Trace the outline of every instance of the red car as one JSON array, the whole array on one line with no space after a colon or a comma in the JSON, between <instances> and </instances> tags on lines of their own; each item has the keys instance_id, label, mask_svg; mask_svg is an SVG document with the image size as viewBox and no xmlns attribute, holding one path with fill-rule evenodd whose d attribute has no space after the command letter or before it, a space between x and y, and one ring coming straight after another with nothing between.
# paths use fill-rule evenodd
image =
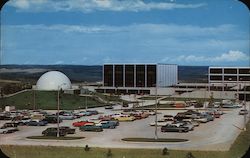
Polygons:
<instances>
[{"instance_id":1,"label":"red car","mask_svg":"<svg viewBox=\"0 0 250 158\"><path fill-rule=\"evenodd\" d=\"M79 122L75 122L72 124L74 127L78 127L83 126L87 124L93 124L93 122L83 121L77 121Z\"/></svg>"}]
</instances>

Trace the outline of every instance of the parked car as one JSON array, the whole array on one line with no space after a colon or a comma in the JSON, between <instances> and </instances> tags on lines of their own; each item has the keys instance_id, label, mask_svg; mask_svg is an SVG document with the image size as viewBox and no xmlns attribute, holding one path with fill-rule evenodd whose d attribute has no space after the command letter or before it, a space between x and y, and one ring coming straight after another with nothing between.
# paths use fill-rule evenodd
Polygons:
<instances>
[{"instance_id":1,"label":"parked car","mask_svg":"<svg viewBox=\"0 0 250 158\"><path fill-rule=\"evenodd\" d=\"M57 123L57 116L46 116L44 120L43 118L43 121L47 121L49 123ZM59 124L60 122L61 124L62 120L59 116Z\"/></svg>"},{"instance_id":2,"label":"parked car","mask_svg":"<svg viewBox=\"0 0 250 158\"><path fill-rule=\"evenodd\" d=\"M85 125L80 127L79 129L82 131L90 131L99 132L103 131L103 128L101 126L97 126L93 124L91 125L92 124L87 124Z\"/></svg>"},{"instance_id":3,"label":"parked car","mask_svg":"<svg viewBox=\"0 0 250 158\"><path fill-rule=\"evenodd\" d=\"M114 120L112 116L108 115L102 116L104 115L98 117L98 119L102 121L107 121Z\"/></svg>"},{"instance_id":4,"label":"parked car","mask_svg":"<svg viewBox=\"0 0 250 158\"><path fill-rule=\"evenodd\" d=\"M239 112L239 115L247 115L248 113L249 112L245 109L241 109Z\"/></svg>"},{"instance_id":5,"label":"parked car","mask_svg":"<svg viewBox=\"0 0 250 158\"><path fill-rule=\"evenodd\" d=\"M171 115L165 115L163 116L166 121L173 121L174 119L175 118Z\"/></svg>"},{"instance_id":6,"label":"parked car","mask_svg":"<svg viewBox=\"0 0 250 158\"><path fill-rule=\"evenodd\" d=\"M32 120L29 118L22 118L18 123L18 125L25 125Z\"/></svg>"},{"instance_id":7,"label":"parked car","mask_svg":"<svg viewBox=\"0 0 250 158\"><path fill-rule=\"evenodd\" d=\"M159 120L157 121L157 126L165 126L170 122L166 121L164 120L166 119L161 119L163 120ZM155 122L153 122L149 124L151 125L149 126L155 126L156 124Z\"/></svg>"},{"instance_id":8,"label":"parked car","mask_svg":"<svg viewBox=\"0 0 250 158\"><path fill-rule=\"evenodd\" d=\"M99 112L95 110L88 110L85 112L89 112L91 115L95 115L99 114Z\"/></svg>"},{"instance_id":9,"label":"parked car","mask_svg":"<svg viewBox=\"0 0 250 158\"><path fill-rule=\"evenodd\" d=\"M86 124L93 124L93 122L85 121L77 121L79 122L74 122L72 125L75 127L80 127L85 125Z\"/></svg>"},{"instance_id":10,"label":"parked car","mask_svg":"<svg viewBox=\"0 0 250 158\"><path fill-rule=\"evenodd\" d=\"M172 125L176 125L178 127L182 126L183 127L187 127L189 131L192 131L194 129L194 125L189 121L176 121L178 122L172 123Z\"/></svg>"},{"instance_id":11,"label":"parked car","mask_svg":"<svg viewBox=\"0 0 250 158\"><path fill-rule=\"evenodd\" d=\"M85 116L91 116L91 112L83 111L78 112L73 114L78 118Z\"/></svg>"},{"instance_id":12,"label":"parked car","mask_svg":"<svg viewBox=\"0 0 250 158\"><path fill-rule=\"evenodd\" d=\"M194 119L194 121L197 121L201 123L205 123L209 122L208 118L206 117L202 117Z\"/></svg>"},{"instance_id":13,"label":"parked car","mask_svg":"<svg viewBox=\"0 0 250 158\"><path fill-rule=\"evenodd\" d=\"M35 120L33 120L27 123L28 126L46 126L47 124L47 122L45 121Z\"/></svg>"},{"instance_id":14,"label":"parked car","mask_svg":"<svg viewBox=\"0 0 250 158\"><path fill-rule=\"evenodd\" d=\"M18 125L18 123L12 122L7 122L9 123L5 123L3 126L3 128L13 127L17 127Z\"/></svg>"},{"instance_id":15,"label":"parked car","mask_svg":"<svg viewBox=\"0 0 250 158\"><path fill-rule=\"evenodd\" d=\"M133 116L124 115L120 115L120 116L114 118L115 120L122 121L134 121L136 118Z\"/></svg>"},{"instance_id":16,"label":"parked car","mask_svg":"<svg viewBox=\"0 0 250 158\"><path fill-rule=\"evenodd\" d=\"M202 116L207 118L209 122L210 121L213 121L214 120L214 116L206 113L202 114Z\"/></svg>"},{"instance_id":17,"label":"parked car","mask_svg":"<svg viewBox=\"0 0 250 158\"><path fill-rule=\"evenodd\" d=\"M110 120L108 121L116 126L119 126L119 121L115 120Z\"/></svg>"},{"instance_id":18,"label":"parked car","mask_svg":"<svg viewBox=\"0 0 250 158\"><path fill-rule=\"evenodd\" d=\"M52 136L56 137L57 135L57 128L55 127L51 127L49 128L45 129L47 130L42 131L42 135L45 136ZM66 136L67 133L66 130L59 130L59 136Z\"/></svg>"},{"instance_id":19,"label":"parked car","mask_svg":"<svg viewBox=\"0 0 250 158\"><path fill-rule=\"evenodd\" d=\"M167 124L166 126L162 126L161 128L161 132L188 132L189 131L188 127L179 126L179 127L175 125Z\"/></svg>"},{"instance_id":20,"label":"parked car","mask_svg":"<svg viewBox=\"0 0 250 158\"><path fill-rule=\"evenodd\" d=\"M91 122L95 124L98 124L102 121L100 119L96 118L92 118L87 120L89 121L87 122Z\"/></svg>"},{"instance_id":21,"label":"parked car","mask_svg":"<svg viewBox=\"0 0 250 158\"><path fill-rule=\"evenodd\" d=\"M149 115L155 115L157 113L153 110L150 110L148 111Z\"/></svg>"},{"instance_id":22,"label":"parked car","mask_svg":"<svg viewBox=\"0 0 250 158\"><path fill-rule=\"evenodd\" d=\"M143 119L142 118L141 114L137 113L132 113L129 115L135 117L136 121L137 120Z\"/></svg>"},{"instance_id":23,"label":"parked car","mask_svg":"<svg viewBox=\"0 0 250 158\"><path fill-rule=\"evenodd\" d=\"M76 118L72 113L64 113L63 115L59 115L59 118L63 120L72 120Z\"/></svg>"},{"instance_id":24,"label":"parked car","mask_svg":"<svg viewBox=\"0 0 250 158\"><path fill-rule=\"evenodd\" d=\"M11 120L13 118L11 118L9 113L0 113L0 120Z\"/></svg>"},{"instance_id":25,"label":"parked car","mask_svg":"<svg viewBox=\"0 0 250 158\"><path fill-rule=\"evenodd\" d=\"M106 106L105 109L113 109L113 106L111 104L110 106Z\"/></svg>"},{"instance_id":26,"label":"parked car","mask_svg":"<svg viewBox=\"0 0 250 158\"><path fill-rule=\"evenodd\" d=\"M75 130L77 130L75 128L71 128L68 126L60 126L59 128L60 130L64 130L67 134L75 134Z\"/></svg>"},{"instance_id":27,"label":"parked car","mask_svg":"<svg viewBox=\"0 0 250 158\"><path fill-rule=\"evenodd\" d=\"M106 128L112 129L116 128L116 126L113 122L107 121L103 121L101 122L100 123L100 124L103 129L107 129Z\"/></svg>"},{"instance_id":28,"label":"parked car","mask_svg":"<svg viewBox=\"0 0 250 158\"><path fill-rule=\"evenodd\" d=\"M0 134L5 134L12 133L18 131L19 131L17 127L9 127L5 128L0 128Z\"/></svg>"}]
</instances>

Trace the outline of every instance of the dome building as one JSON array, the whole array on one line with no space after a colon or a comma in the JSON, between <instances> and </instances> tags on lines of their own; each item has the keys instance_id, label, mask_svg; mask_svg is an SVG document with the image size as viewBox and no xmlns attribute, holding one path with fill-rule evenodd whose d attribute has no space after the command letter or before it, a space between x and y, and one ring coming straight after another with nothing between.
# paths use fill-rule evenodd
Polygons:
<instances>
[{"instance_id":1,"label":"dome building","mask_svg":"<svg viewBox=\"0 0 250 158\"><path fill-rule=\"evenodd\" d=\"M61 89L65 90L70 89L71 89L71 82L69 78L64 74L58 71L50 71L45 73L38 79L36 86L36 90L44 90L49 91Z\"/></svg>"}]
</instances>

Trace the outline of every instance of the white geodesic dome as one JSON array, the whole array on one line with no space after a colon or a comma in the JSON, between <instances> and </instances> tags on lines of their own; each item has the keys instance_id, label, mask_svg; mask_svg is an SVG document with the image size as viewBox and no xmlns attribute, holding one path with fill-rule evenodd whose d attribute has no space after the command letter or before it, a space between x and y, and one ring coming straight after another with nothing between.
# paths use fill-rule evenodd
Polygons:
<instances>
[{"instance_id":1,"label":"white geodesic dome","mask_svg":"<svg viewBox=\"0 0 250 158\"><path fill-rule=\"evenodd\" d=\"M71 89L71 82L69 78L64 74L58 71L49 71L42 75L37 82L36 87L37 90L56 90L61 89L65 90L67 89Z\"/></svg>"}]
</instances>

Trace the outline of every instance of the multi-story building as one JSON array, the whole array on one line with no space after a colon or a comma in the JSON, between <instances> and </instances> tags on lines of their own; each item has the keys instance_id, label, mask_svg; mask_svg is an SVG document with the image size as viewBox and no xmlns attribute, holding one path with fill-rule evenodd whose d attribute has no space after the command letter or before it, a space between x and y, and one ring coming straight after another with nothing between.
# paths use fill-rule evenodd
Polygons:
<instances>
[{"instance_id":1,"label":"multi-story building","mask_svg":"<svg viewBox=\"0 0 250 158\"><path fill-rule=\"evenodd\" d=\"M209 83L243 83L250 82L250 68L248 67L209 67Z\"/></svg>"},{"instance_id":2,"label":"multi-story building","mask_svg":"<svg viewBox=\"0 0 250 158\"><path fill-rule=\"evenodd\" d=\"M250 92L249 94L250 88L250 67L209 67L209 69L208 80L211 87L211 88L216 87L213 85L221 85L222 89L222 91L237 91L237 94L240 100L245 100L243 99L250 100Z\"/></svg>"},{"instance_id":3,"label":"multi-story building","mask_svg":"<svg viewBox=\"0 0 250 158\"><path fill-rule=\"evenodd\" d=\"M157 86L160 87L166 87L176 85L178 82L178 65L162 64L104 64L103 69L103 87L97 89L97 91L101 92L114 93L118 92L119 93L129 93L133 94L140 93L145 93L150 94L150 89Z\"/></svg>"}]
</instances>

